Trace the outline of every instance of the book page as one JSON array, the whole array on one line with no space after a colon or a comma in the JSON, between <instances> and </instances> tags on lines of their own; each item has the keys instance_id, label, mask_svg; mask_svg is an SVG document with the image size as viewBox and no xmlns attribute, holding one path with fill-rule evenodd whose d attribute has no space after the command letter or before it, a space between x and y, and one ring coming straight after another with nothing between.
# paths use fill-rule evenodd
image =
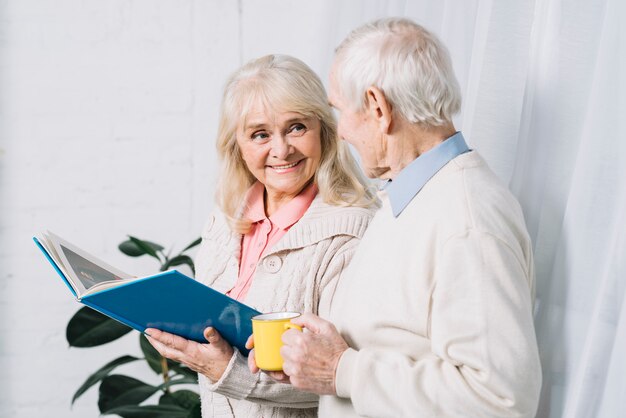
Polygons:
<instances>
[{"instance_id":1,"label":"book page","mask_svg":"<svg viewBox=\"0 0 626 418\"><path fill-rule=\"evenodd\" d=\"M55 261L56 265L61 271L67 279L69 275L65 268L60 262L60 258L55 249L53 245L49 239L46 235L47 234L43 234L39 237L38 241L44 248L50 257Z\"/></svg>"},{"instance_id":2,"label":"book page","mask_svg":"<svg viewBox=\"0 0 626 418\"><path fill-rule=\"evenodd\" d=\"M115 282L132 278L132 276L117 269L100 260L94 256L68 242L54 234L48 231L45 235L46 244L54 249L51 253L64 270L68 275L67 279L71 281L79 298L85 294L92 287L106 283L116 284Z\"/></svg>"}]
</instances>

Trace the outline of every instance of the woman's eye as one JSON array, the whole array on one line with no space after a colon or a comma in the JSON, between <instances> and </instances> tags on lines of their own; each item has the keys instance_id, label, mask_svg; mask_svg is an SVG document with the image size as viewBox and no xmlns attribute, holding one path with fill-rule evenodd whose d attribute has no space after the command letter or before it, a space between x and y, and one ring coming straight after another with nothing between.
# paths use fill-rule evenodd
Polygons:
<instances>
[{"instance_id":1,"label":"woman's eye","mask_svg":"<svg viewBox=\"0 0 626 418\"><path fill-rule=\"evenodd\" d=\"M255 132L251 135L251 139L255 141L266 141L268 138L269 140L269 136L266 132L262 131L258 131L260 132Z\"/></svg>"},{"instance_id":2,"label":"woman's eye","mask_svg":"<svg viewBox=\"0 0 626 418\"><path fill-rule=\"evenodd\" d=\"M306 128L303 124L299 123L298 123L291 125L289 132L292 133L303 133L306 129Z\"/></svg>"}]
</instances>

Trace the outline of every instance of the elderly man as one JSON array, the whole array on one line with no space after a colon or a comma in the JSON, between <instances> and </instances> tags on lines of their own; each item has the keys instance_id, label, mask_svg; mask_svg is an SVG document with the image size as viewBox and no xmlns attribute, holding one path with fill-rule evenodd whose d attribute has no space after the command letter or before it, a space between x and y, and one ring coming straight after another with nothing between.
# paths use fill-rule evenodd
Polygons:
<instances>
[{"instance_id":1,"label":"elderly man","mask_svg":"<svg viewBox=\"0 0 626 418\"><path fill-rule=\"evenodd\" d=\"M541 382L541 372L532 315L534 284L532 248L519 204L503 184L499 182L478 153L469 149L461 133L455 130L451 117L460 109L460 95L447 50L431 33L407 19L383 19L354 30L337 50L330 77L330 102L339 112L339 134L356 148L367 176L387 180L379 194L383 205L372 221L350 266L338 283L328 312L320 312L329 322L309 313L292 322L302 325L310 332L287 331L283 336L284 375L274 374L276 379L288 379L295 387L321 394L319 416L460 417L532 417L536 411Z\"/></svg>"}]
</instances>

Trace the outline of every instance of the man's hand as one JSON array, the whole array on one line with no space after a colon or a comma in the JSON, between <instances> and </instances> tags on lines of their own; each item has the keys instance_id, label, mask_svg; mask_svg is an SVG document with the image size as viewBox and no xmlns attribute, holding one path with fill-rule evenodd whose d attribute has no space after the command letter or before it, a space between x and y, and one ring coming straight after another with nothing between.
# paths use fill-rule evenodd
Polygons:
<instances>
[{"instance_id":1,"label":"man's hand","mask_svg":"<svg viewBox=\"0 0 626 418\"><path fill-rule=\"evenodd\" d=\"M148 340L159 353L166 358L181 362L193 370L206 376L213 382L218 381L226 369L231 359L234 352L233 348L228 344L214 328L209 327L204 330L204 336L208 343L202 344L184 338L179 336L151 328L145 330Z\"/></svg>"},{"instance_id":2,"label":"man's hand","mask_svg":"<svg viewBox=\"0 0 626 418\"><path fill-rule=\"evenodd\" d=\"M284 360L283 371L289 378L290 383L296 388L318 394L336 394L335 381L335 373L340 358L348 346L333 324L320 318L313 314L307 313L290 321L305 328L309 332L302 332L292 329L285 332L282 337L283 345L280 352Z\"/></svg>"}]
</instances>

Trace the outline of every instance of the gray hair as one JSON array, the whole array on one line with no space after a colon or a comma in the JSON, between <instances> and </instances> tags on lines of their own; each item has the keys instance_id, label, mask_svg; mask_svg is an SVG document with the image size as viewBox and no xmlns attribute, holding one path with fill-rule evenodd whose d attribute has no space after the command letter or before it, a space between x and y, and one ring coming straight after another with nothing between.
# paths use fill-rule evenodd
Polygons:
<instances>
[{"instance_id":1,"label":"gray hair","mask_svg":"<svg viewBox=\"0 0 626 418\"><path fill-rule=\"evenodd\" d=\"M366 89L373 86L382 90L395 111L411 123L419 123L429 126L439 126L452 122L452 116L459 111L461 104L460 89L452 68L451 61L447 48L431 33L411 20L403 18L384 18L364 25L352 31L336 50L335 64L336 80L340 95L354 111L364 110Z\"/></svg>"}]
</instances>

